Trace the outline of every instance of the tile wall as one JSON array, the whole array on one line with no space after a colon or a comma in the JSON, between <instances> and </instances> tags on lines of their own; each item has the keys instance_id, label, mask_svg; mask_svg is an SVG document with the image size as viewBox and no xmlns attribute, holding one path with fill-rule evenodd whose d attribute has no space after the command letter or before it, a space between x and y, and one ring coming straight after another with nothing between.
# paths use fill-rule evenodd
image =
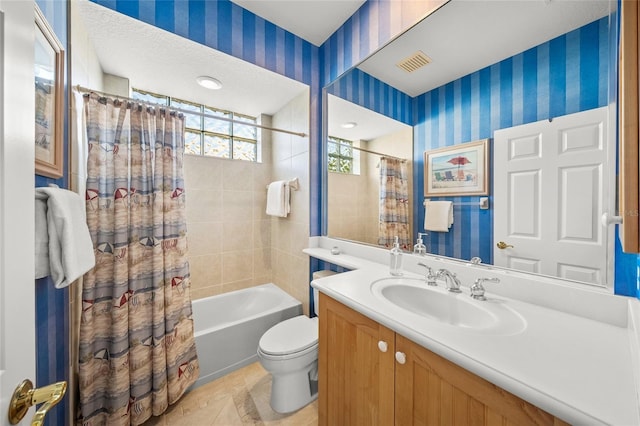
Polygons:
<instances>
[{"instance_id":1,"label":"tile wall","mask_svg":"<svg viewBox=\"0 0 640 426\"><path fill-rule=\"evenodd\" d=\"M186 202L192 293L193 300L270 282L274 283L302 302L307 313L308 309L309 259L301 251L308 245L309 231L309 139L283 133L263 131L262 136L262 163L255 163L189 155L185 156L185 185L188 189ZM263 125L309 133L309 93L305 91L271 117L262 116L261 121ZM291 213L286 219L267 216L265 212L267 192L266 188L271 181L288 179L299 178L300 190L291 192Z\"/></svg>"},{"instance_id":2,"label":"tile wall","mask_svg":"<svg viewBox=\"0 0 640 426\"><path fill-rule=\"evenodd\" d=\"M192 294L193 300L272 281L270 256L271 236L271 222L264 212L266 203L266 186L271 181L272 167L269 159L271 150L268 132L263 132L262 149L265 162L256 163L190 155L185 155L185 185L188 189L186 203Z\"/></svg>"},{"instance_id":3,"label":"tile wall","mask_svg":"<svg viewBox=\"0 0 640 426\"><path fill-rule=\"evenodd\" d=\"M310 209L309 174L309 137L302 137L281 133L273 133L272 153L273 167L273 180L285 180L298 177L301 189L291 192L291 214L286 218L271 218L271 257L273 273L273 282L302 302L305 314L308 314L309 298L309 257L301 251L308 246ZM273 116L273 127L287 129L297 132L309 133L309 94L306 90Z\"/></svg>"}]
</instances>

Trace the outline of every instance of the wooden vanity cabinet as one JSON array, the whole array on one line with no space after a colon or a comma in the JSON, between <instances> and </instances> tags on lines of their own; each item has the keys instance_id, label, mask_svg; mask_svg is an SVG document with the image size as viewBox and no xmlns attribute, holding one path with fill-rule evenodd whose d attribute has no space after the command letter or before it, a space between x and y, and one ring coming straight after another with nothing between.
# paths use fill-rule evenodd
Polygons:
<instances>
[{"instance_id":1,"label":"wooden vanity cabinet","mask_svg":"<svg viewBox=\"0 0 640 426\"><path fill-rule=\"evenodd\" d=\"M376 425L394 425L394 346L395 332L345 306L321 293L319 307L319 376L318 380L319 402L319 425L335 426ZM379 344L387 347L386 352L380 351Z\"/></svg>"},{"instance_id":2,"label":"wooden vanity cabinet","mask_svg":"<svg viewBox=\"0 0 640 426\"><path fill-rule=\"evenodd\" d=\"M568 425L561 420L458 366L327 296L320 294L319 362L319 426L381 425Z\"/></svg>"}]
</instances>

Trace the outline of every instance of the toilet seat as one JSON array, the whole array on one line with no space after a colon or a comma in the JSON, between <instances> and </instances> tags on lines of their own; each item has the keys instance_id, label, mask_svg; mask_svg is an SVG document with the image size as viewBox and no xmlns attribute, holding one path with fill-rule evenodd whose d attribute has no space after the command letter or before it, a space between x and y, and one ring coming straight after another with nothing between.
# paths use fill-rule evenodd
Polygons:
<instances>
[{"instance_id":1,"label":"toilet seat","mask_svg":"<svg viewBox=\"0 0 640 426\"><path fill-rule=\"evenodd\" d=\"M259 351L268 358L288 358L294 356L301 356L313 350L317 350L318 342L318 323L304 315L300 315L277 324L264 333L259 342Z\"/></svg>"}]
</instances>

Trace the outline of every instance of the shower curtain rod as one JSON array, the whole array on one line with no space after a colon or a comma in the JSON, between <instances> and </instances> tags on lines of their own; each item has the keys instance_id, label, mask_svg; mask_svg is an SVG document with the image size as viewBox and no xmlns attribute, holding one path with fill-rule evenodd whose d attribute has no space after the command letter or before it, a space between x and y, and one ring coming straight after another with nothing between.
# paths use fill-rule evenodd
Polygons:
<instances>
[{"instance_id":1,"label":"shower curtain rod","mask_svg":"<svg viewBox=\"0 0 640 426\"><path fill-rule=\"evenodd\" d=\"M349 145L343 143L338 141L337 143L360 151L372 154L390 158L398 160L405 162L409 160L403 158L397 157L391 155L385 154L370 150ZM337 142L332 142L335 143Z\"/></svg>"},{"instance_id":2,"label":"shower curtain rod","mask_svg":"<svg viewBox=\"0 0 640 426\"><path fill-rule=\"evenodd\" d=\"M77 91L87 93L94 93L119 99L127 100L153 106L159 106L166 107L181 113L201 116L202 117L208 118L255 127L266 130L284 133L302 137L306 137L307 134L300 132L296 132L283 129L275 128L252 123L244 122L204 113L191 111L169 106L136 99L108 93L87 88L80 85L73 86Z\"/></svg>"}]
</instances>

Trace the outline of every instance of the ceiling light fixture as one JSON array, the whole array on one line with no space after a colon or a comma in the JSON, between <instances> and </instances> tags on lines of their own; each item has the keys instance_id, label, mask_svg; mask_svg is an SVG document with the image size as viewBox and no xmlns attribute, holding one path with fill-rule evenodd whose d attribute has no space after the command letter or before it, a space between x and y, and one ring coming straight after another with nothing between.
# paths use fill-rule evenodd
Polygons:
<instances>
[{"instance_id":1,"label":"ceiling light fixture","mask_svg":"<svg viewBox=\"0 0 640 426\"><path fill-rule=\"evenodd\" d=\"M346 123L341 124L340 128L341 127L345 129L349 129L354 128L358 125L357 124L356 122L344 122Z\"/></svg>"},{"instance_id":2,"label":"ceiling light fixture","mask_svg":"<svg viewBox=\"0 0 640 426\"><path fill-rule=\"evenodd\" d=\"M222 88L222 83L218 80L214 78L207 76L200 76L196 79L198 83L198 84L205 88L213 90L217 90Z\"/></svg>"}]
</instances>

